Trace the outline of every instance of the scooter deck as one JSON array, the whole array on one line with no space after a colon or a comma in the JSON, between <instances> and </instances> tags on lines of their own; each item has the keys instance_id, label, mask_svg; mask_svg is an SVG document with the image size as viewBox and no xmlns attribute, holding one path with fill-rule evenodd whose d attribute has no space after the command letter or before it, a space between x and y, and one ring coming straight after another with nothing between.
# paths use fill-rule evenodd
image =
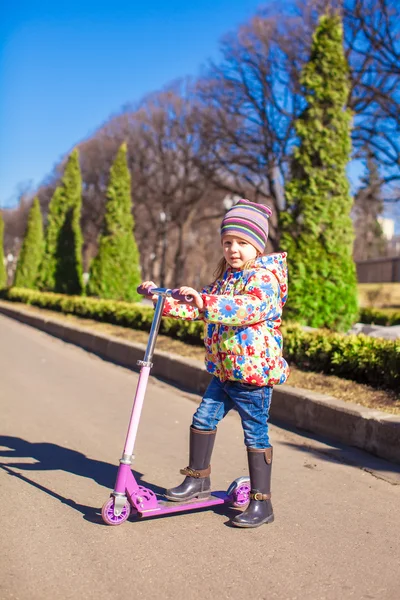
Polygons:
<instances>
[{"instance_id":1,"label":"scooter deck","mask_svg":"<svg viewBox=\"0 0 400 600\"><path fill-rule=\"evenodd\" d=\"M198 509L204 509L225 503L231 499L226 493L217 491L210 494L209 498L205 499L201 499L182 502L176 502L165 500L160 500L157 507L148 510L138 511L141 517L146 517L159 515L193 510Z\"/></svg>"}]
</instances>

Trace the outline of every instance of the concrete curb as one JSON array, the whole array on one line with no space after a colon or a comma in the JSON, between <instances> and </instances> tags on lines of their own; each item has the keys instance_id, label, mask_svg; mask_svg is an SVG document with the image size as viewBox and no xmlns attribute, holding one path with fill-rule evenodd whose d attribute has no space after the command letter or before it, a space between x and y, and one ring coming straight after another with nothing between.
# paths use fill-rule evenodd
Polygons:
<instances>
[{"instance_id":1,"label":"concrete curb","mask_svg":"<svg viewBox=\"0 0 400 600\"><path fill-rule=\"evenodd\" d=\"M400 464L400 417L339 400L333 397L285 385L274 388L274 400L271 407L271 420L278 420L306 431L322 435L334 440L359 448L382 458ZM41 330L65 341L74 344L107 360L128 368L137 369L137 361L143 358L145 346L141 344L123 341L116 337L108 336L92 332L84 328L74 327L60 322L55 319L44 318L23 310L12 307L7 303L0 301L0 314L4 315ZM200 361L160 351L156 351L154 356L152 374L201 395L209 384L210 376Z\"/></svg>"}]
</instances>

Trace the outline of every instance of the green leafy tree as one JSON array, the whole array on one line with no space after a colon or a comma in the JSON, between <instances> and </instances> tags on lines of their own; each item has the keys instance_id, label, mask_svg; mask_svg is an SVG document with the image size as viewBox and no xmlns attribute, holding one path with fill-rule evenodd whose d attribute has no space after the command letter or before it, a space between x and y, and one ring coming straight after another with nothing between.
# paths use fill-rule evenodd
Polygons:
<instances>
[{"instance_id":1,"label":"green leafy tree","mask_svg":"<svg viewBox=\"0 0 400 600\"><path fill-rule=\"evenodd\" d=\"M5 267L4 246L3 248L4 240L4 221L0 212L0 289L6 287L7 283L7 272Z\"/></svg>"},{"instance_id":2,"label":"green leafy tree","mask_svg":"<svg viewBox=\"0 0 400 600\"><path fill-rule=\"evenodd\" d=\"M357 319L357 288L355 267L352 255L354 235L351 217L352 200L346 173L346 169L351 149L351 111L345 107L349 92L348 67L343 49L343 30L340 18L334 14L321 17L313 36L310 58L302 73L301 82L305 92L306 108L295 124L300 144L293 154L292 177L286 189L287 209L281 216L282 237L280 246L288 252L289 276L289 298L287 306L287 316L309 326L345 330Z\"/></svg>"},{"instance_id":3,"label":"green leafy tree","mask_svg":"<svg viewBox=\"0 0 400 600\"><path fill-rule=\"evenodd\" d=\"M40 265L43 258L44 244L44 240L42 218L39 200L36 196L29 214L26 231L21 249L19 254L14 284L15 286L33 289L37 288L36 283Z\"/></svg>"},{"instance_id":4,"label":"green leafy tree","mask_svg":"<svg viewBox=\"0 0 400 600\"><path fill-rule=\"evenodd\" d=\"M82 198L82 185L78 149L75 149L70 155L67 162L61 184L55 191L49 205L48 222L45 239L45 252L40 274L39 285L42 290L51 291L73 295L80 295L83 289L82 266L82 250L83 240L80 225Z\"/></svg>"},{"instance_id":5,"label":"green leafy tree","mask_svg":"<svg viewBox=\"0 0 400 600\"><path fill-rule=\"evenodd\" d=\"M131 180L127 162L127 144L122 144L111 168L107 194L107 200L103 228L99 241L99 250L91 265L87 294L103 298L130 301L134 301L139 299L136 289L140 282L140 267L139 254L133 232L134 222L132 214L131 185Z\"/></svg>"}]
</instances>

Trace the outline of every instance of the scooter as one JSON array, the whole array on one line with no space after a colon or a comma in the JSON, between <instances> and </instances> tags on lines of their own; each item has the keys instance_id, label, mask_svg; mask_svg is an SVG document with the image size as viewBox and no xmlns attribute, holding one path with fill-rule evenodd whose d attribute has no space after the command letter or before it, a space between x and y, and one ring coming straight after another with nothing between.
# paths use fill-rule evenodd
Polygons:
<instances>
[{"instance_id":1,"label":"scooter","mask_svg":"<svg viewBox=\"0 0 400 600\"><path fill-rule=\"evenodd\" d=\"M152 366L152 360L157 336L161 321L166 298L171 297L176 300L190 304L192 300L192 296L182 296L177 289L173 290L165 288L151 288L147 290L139 285L138 292L146 296L158 296L144 359L137 362L140 367L140 372L124 448L118 471L114 490L110 495L110 499L104 503L101 513L103 521L107 524L114 526L119 525L126 521L132 513L140 518L144 518L200 509L207 509L214 506L228 503L237 508L245 508L249 502L250 488L250 482L249 477L239 477L231 483L226 492L218 491L211 492L209 498L205 500L194 500L183 502L175 502L159 499L153 491L137 483L131 469L134 447L149 376Z\"/></svg>"}]
</instances>

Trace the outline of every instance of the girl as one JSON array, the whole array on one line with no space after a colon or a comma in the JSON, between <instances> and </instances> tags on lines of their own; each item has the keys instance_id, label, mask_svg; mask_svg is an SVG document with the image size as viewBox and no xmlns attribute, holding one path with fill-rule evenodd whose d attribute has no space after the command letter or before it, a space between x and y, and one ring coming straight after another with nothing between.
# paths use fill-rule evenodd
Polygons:
<instances>
[{"instance_id":1,"label":"girl","mask_svg":"<svg viewBox=\"0 0 400 600\"><path fill-rule=\"evenodd\" d=\"M218 423L232 408L236 408L241 418L248 460L251 484L250 503L245 511L233 518L232 524L239 527L256 527L274 520L271 498L272 447L268 435L268 420L273 386L286 382L290 370L282 354L282 336L279 330L283 306L287 297L287 278L286 253L264 255L268 234L268 218L272 213L268 207L242 199L228 211L221 224L221 236L223 256L216 273L216 281L199 293L191 287L182 286L179 293L194 297L190 306L167 298L163 315L188 320L203 319L205 326L206 367L213 377L194 416L190 430L189 466L180 471L186 476L181 485L166 491L166 497L173 501L185 501L195 498L207 498L210 493L210 462ZM156 286L153 282L143 282L144 287Z\"/></svg>"}]
</instances>

